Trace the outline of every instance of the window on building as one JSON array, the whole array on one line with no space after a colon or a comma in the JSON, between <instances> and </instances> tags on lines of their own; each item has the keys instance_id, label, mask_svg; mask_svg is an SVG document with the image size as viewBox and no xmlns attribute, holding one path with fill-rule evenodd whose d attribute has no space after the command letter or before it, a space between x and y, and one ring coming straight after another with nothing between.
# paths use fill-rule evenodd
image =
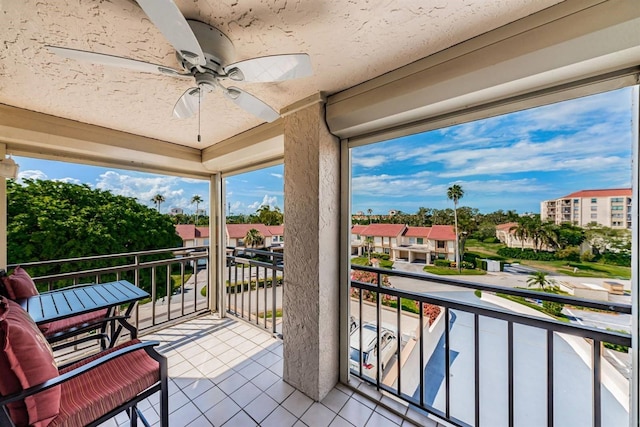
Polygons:
<instances>
[{"instance_id":1,"label":"window on building","mask_svg":"<svg viewBox=\"0 0 640 427\"><path fill-rule=\"evenodd\" d=\"M417 244L423 244L424 242L423 243L423 238L417 238Z\"/></svg>"},{"instance_id":2,"label":"window on building","mask_svg":"<svg viewBox=\"0 0 640 427\"><path fill-rule=\"evenodd\" d=\"M597 203L597 198L592 198L591 201L592 205L593 204Z\"/></svg>"},{"instance_id":3,"label":"window on building","mask_svg":"<svg viewBox=\"0 0 640 427\"><path fill-rule=\"evenodd\" d=\"M591 219L597 219L597 214L591 214Z\"/></svg>"},{"instance_id":4,"label":"window on building","mask_svg":"<svg viewBox=\"0 0 640 427\"><path fill-rule=\"evenodd\" d=\"M416 242L416 238L414 237L410 237L409 240L409 244L415 244Z\"/></svg>"},{"instance_id":5,"label":"window on building","mask_svg":"<svg viewBox=\"0 0 640 427\"><path fill-rule=\"evenodd\" d=\"M446 242L444 241L437 241L436 246L439 249L445 249L446 245Z\"/></svg>"},{"instance_id":6,"label":"window on building","mask_svg":"<svg viewBox=\"0 0 640 427\"><path fill-rule=\"evenodd\" d=\"M591 211L597 211L597 206L591 206Z\"/></svg>"}]
</instances>

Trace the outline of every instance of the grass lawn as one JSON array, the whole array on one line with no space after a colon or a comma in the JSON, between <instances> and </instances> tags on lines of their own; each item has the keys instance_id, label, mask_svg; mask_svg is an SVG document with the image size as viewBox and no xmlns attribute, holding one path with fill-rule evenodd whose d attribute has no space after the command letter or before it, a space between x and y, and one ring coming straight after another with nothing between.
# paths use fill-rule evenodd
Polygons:
<instances>
[{"instance_id":1,"label":"grass lawn","mask_svg":"<svg viewBox=\"0 0 640 427\"><path fill-rule=\"evenodd\" d=\"M538 270L547 272L560 274L575 277L592 277L616 279L630 279L631 275L631 269L627 267L599 263L583 262L571 262L564 260L548 261L524 260L510 259L505 262L516 262L522 265L532 267ZM497 254L498 249L505 246L500 243L486 243L473 239L468 239L465 246L466 252L472 252L494 258L500 258Z\"/></svg>"},{"instance_id":2,"label":"grass lawn","mask_svg":"<svg viewBox=\"0 0 640 427\"><path fill-rule=\"evenodd\" d=\"M502 258L497 255L497 250L505 246L505 245L501 243L487 243L474 239L467 239L465 246L465 252L472 252L489 257L496 258Z\"/></svg>"},{"instance_id":3,"label":"grass lawn","mask_svg":"<svg viewBox=\"0 0 640 427\"><path fill-rule=\"evenodd\" d=\"M369 265L369 262L368 257L354 257L356 258L351 258L351 264L367 266ZM387 260L379 259L379 262L380 268L392 269L393 263L393 261Z\"/></svg>"},{"instance_id":4,"label":"grass lawn","mask_svg":"<svg viewBox=\"0 0 640 427\"><path fill-rule=\"evenodd\" d=\"M283 313L282 310L283 309L276 309L276 316L277 318L281 318ZM272 310L268 310L266 313L267 318L271 318L272 316ZM259 318L263 318L265 317L265 313L263 312L259 312L258 315Z\"/></svg>"},{"instance_id":5,"label":"grass lawn","mask_svg":"<svg viewBox=\"0 0 640 427\"><path fill-rule=\"evenodd\" d=\"M459 272L456 268L443 267L429 266L425 266L423 269L424 271L432 274L443 275L485 275L486 271L481 270L477 270L463 269Z\"/></svg>"}]
</instances>

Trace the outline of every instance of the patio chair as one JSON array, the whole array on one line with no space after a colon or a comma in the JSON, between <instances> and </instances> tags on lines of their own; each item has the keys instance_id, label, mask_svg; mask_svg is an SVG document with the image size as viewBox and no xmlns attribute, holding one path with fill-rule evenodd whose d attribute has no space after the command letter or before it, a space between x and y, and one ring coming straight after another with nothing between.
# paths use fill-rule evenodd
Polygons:
<instances>
[{"instance_id":1,"label":"patio chair","mask_svg":"<svg viewBox=\"0 0 640 427\"><path fill-rule=\"evenodd\" d=\"M131 426L136 426L138 419L146 426L150 426L137 409L137 403L155 393L160 392L160 426L168 427L168 383L166 358L153 349L157 342L143 343L135 339L59 370L55 364L50 346L31 318L20 305L0 296L0 425L20 427L24 426L45 427L97 426L121 412L127 410Z\"/></svg>"}]
</instances>

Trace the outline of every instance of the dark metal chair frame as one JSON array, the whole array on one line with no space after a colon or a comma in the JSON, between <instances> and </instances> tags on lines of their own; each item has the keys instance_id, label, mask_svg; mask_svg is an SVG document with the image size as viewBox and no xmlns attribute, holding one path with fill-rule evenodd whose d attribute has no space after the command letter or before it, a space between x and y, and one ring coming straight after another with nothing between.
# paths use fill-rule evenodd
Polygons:
<instances>
[{"instance_id":1,"label":"dark metal chair frame","mask_svg":"<svg viewBox=\"0 0 640 427\"><path fill-rule=\"evenodd\" d=\"M168 366L166 357L157 352L154 347L160 344L156 341L135 343L134 344L104 355L99 358L50 380L20 392L8 396L0 397L0 425L15 427L9 415L6 405L10 403L22 400L39 392L52 388L80 375L91 375L91 371L98 366L129 353L142 349L151 357L159 363L160 378L158 382L146 390L140 390L134 398L117 407L112 409L104 415L88 424L89 427L97 426L118 414L126 410L129 416L131 426L136 427L138 419L147 427L151 426L137 408L138 403L157 392L160 392L160 427L168 427Z\"/></svg>"}]
</instances>

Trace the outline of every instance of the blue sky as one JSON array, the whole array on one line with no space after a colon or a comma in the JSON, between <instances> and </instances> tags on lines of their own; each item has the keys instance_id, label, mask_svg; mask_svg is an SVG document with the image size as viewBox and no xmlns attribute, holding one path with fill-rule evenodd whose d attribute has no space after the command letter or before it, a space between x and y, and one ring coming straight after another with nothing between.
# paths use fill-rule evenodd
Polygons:
<instances>
[{"instance_id":1,"label":"blue sky","mask_svg":"<svg viewBox=\"0 0 640 427\"><path fill-rule=\"evenodd\" d=\"M446 196L447 188L453 184L461 184L465 193L460 205L475 207L485 214L499 209L523 212L539 212L540 201L559 197L583 189L630 187L631 183L632 93L630 87L615 91L410 136L353 149L352 212L371 210L381 215L392 209L414 214L421 206L441 209L453 206ZM151 199L155 194L161 193L167 201L160 208L165 213L172 207L179 207L192 214L196 206L190 203L192 196L198 194L205 200L201 207L206 207L209 199L209 185L206 181L17 157L21 177L59 180L85 184L118 194L137 198L141 203L153 206ZM283 164L265 169L227 178L227 203L232 214L249 214L265 204L283 209Z\"/></svg>"},{"instance_id":2,"label":"blue sky","mask_svg":"<svg viewBox=\"0 0 640 427\"><path fill-rule=\"evenodd\" d=\"M541 200L558 198L582 189L631 187L632 132L632 89L626 88L619 90L482 120L357 148L353 150L352 210L366 212L370 208L375 213L387 213L390 208L414 214L420 206L440 209L454 206L446 196L447 188L454 184L462 185L465 194L459 205L477 208L483 213L513 209L519 213L532 212L539 213Z\"/></svg>"}]
</instances>

